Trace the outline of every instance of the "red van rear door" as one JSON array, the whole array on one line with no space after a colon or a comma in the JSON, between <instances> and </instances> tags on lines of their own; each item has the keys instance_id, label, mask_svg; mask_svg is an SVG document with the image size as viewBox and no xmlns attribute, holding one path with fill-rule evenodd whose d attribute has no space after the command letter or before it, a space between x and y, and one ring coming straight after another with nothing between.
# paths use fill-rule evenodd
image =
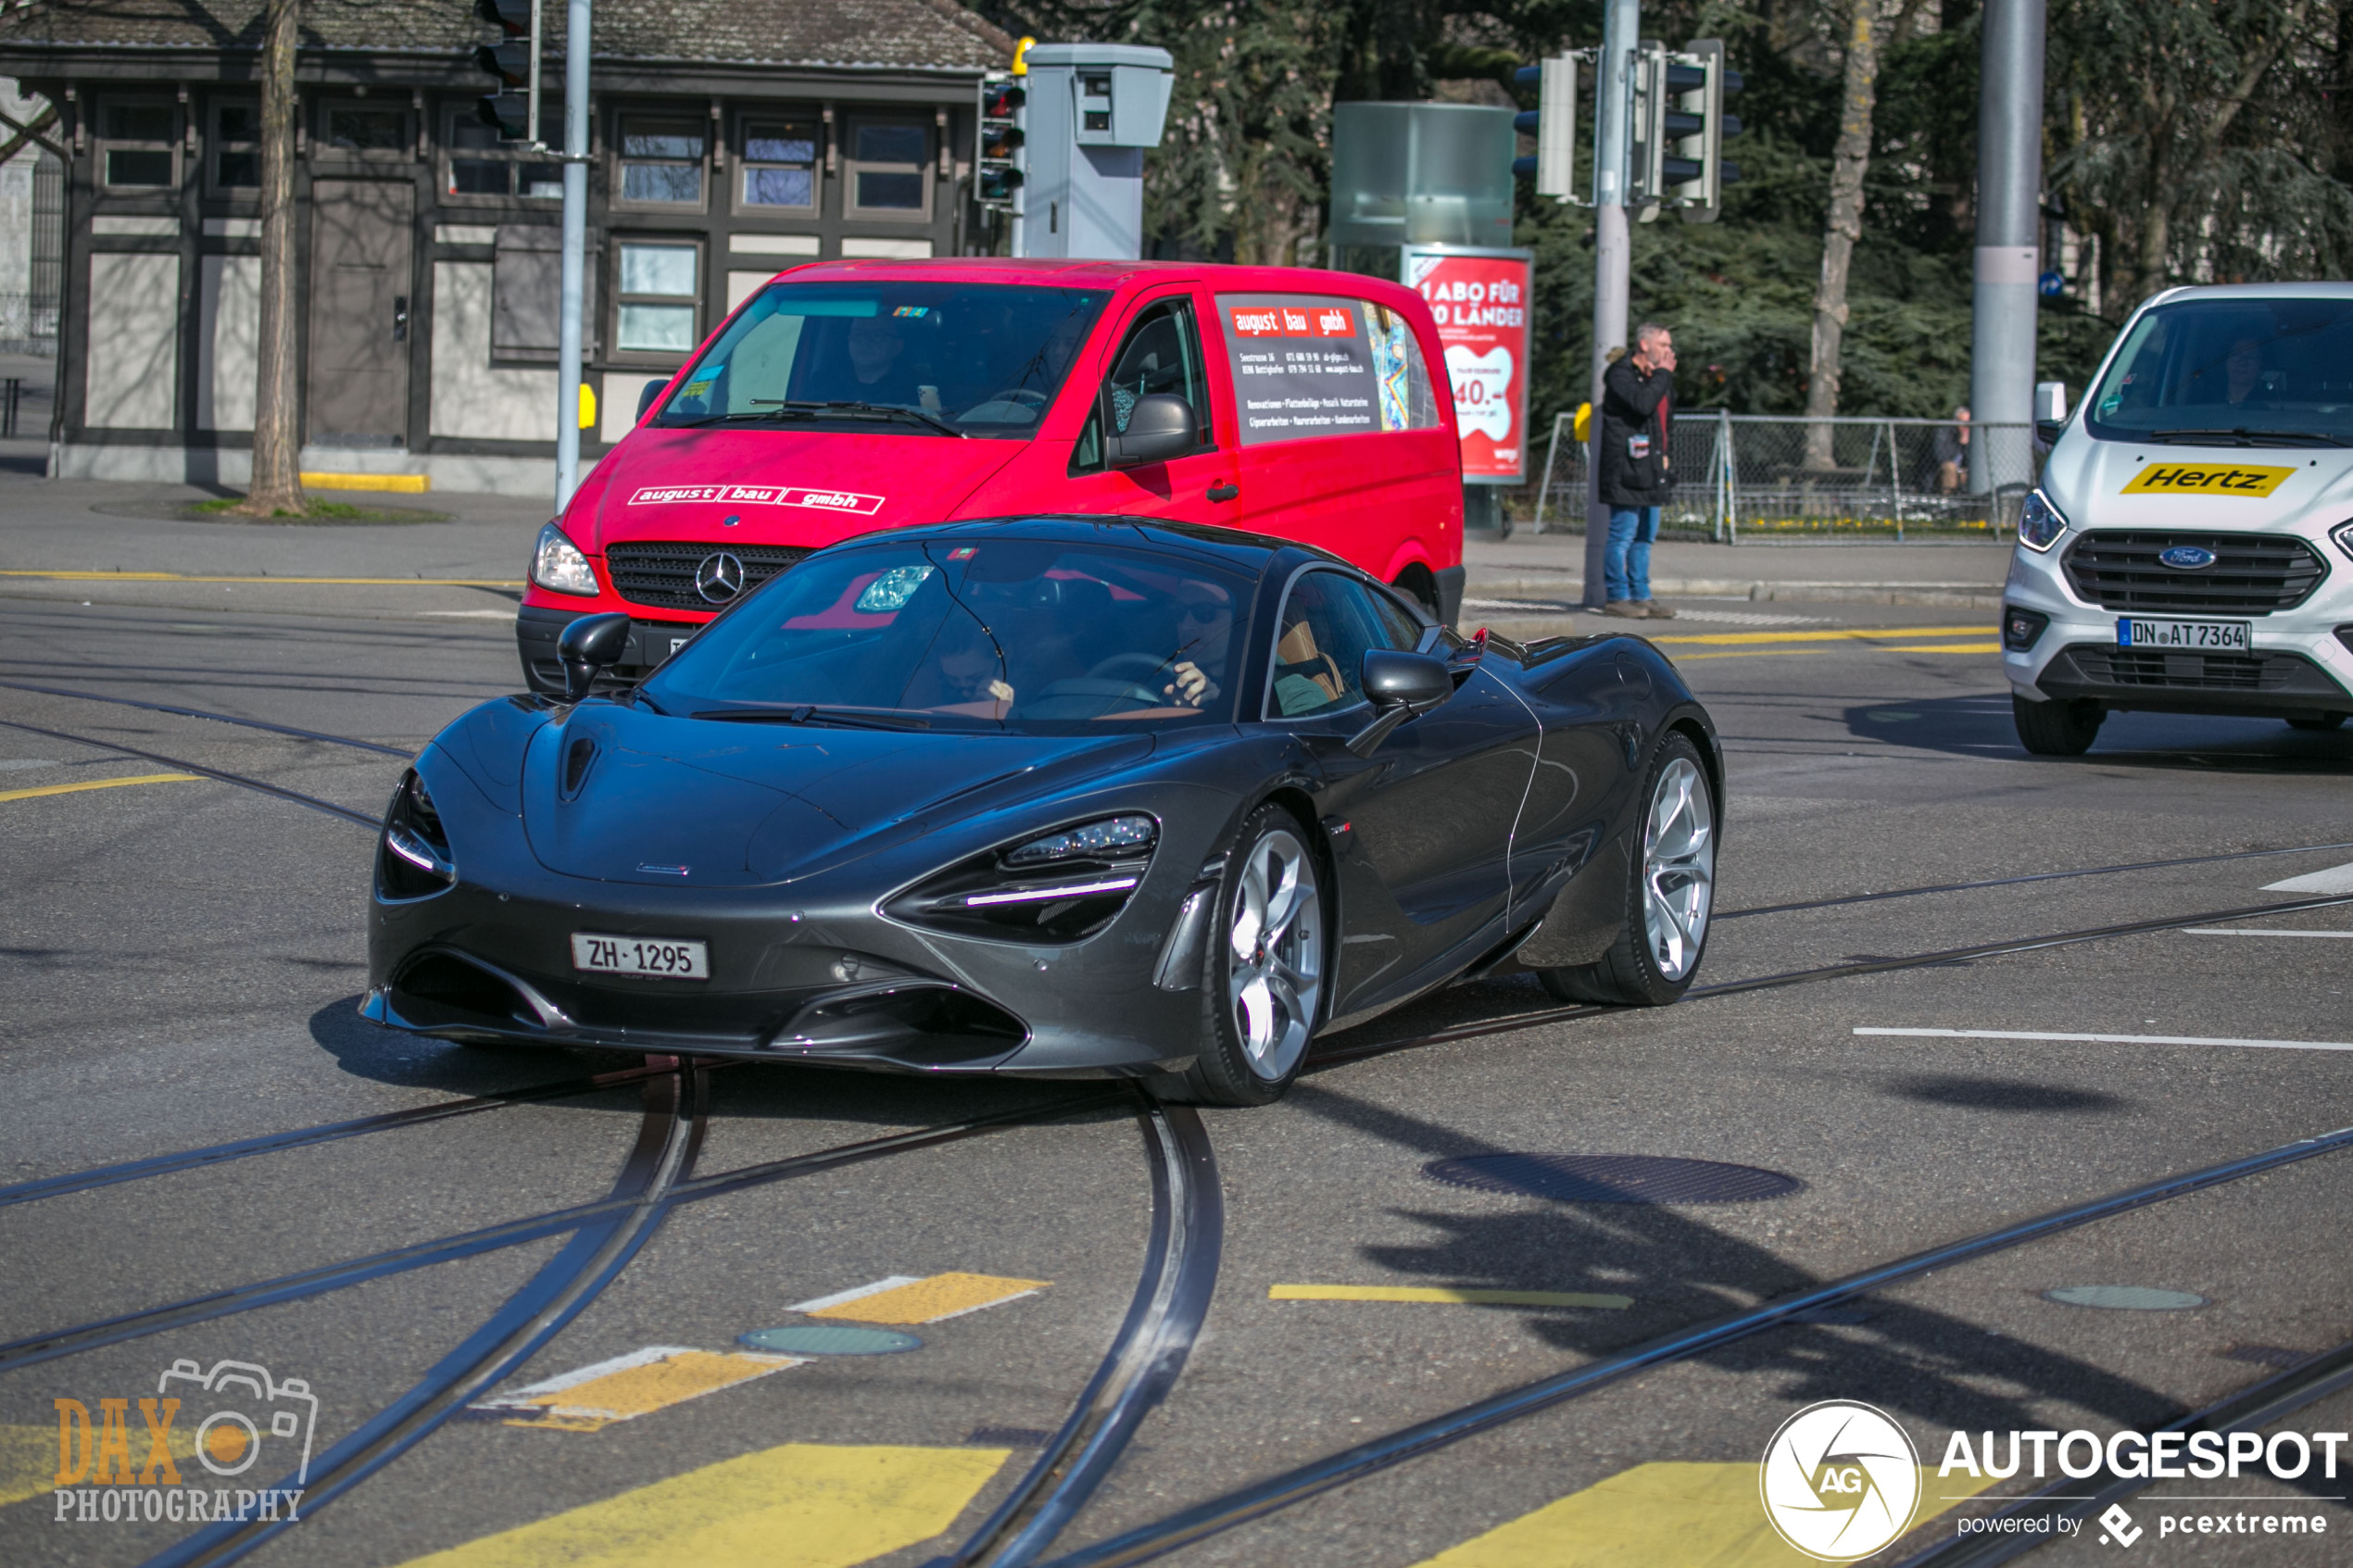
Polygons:
<instances>
[{"instance_id":1,"label":"red van rear door","mask_svg":"<svg viewBox=\"0 0 2353 1568\"><path fill-rule=\"evenodd\" d=\"M1117 345L1099 362L1101 378L1089 416L1072 451L1065 509L1085 512L1144 514L1189 522L1239 526L1235 516L1236 458L1229 443L1220 442L1196 304L1190 291L1180 287L1140 295L1104 340ZM1114 470L1106 461L1106 437L1125 429L1128 412L1139 397L1156 394L1179 395L1191 404L1202 439L1190 455L1160 463Z\"/></svg>"}]
</instances>

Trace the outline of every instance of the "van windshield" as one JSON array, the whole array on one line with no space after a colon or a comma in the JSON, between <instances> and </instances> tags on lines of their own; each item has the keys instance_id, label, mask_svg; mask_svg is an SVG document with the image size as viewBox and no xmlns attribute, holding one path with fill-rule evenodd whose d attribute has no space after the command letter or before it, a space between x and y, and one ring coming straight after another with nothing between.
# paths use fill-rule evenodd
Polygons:
<instances>
[{"instance_id":1,"label":"van windshield","mask_svg":"<svg viewBox=\"0 0 2353 1568\"><path fill-rule=\"evenodd\" d=\"M820 425L845 429L882 423L905 433L1026 439L1034 434L1109 295L1103 291L943 282L799 283L772 283L739 313L680 383L654 422L668 428L735 424Z\"/></svg>"},{"instance_id":2,"label":"van windshield","mask_svg":"<svg viewBox=\"0 0 2353 1568\"><path fill-rule=\"evenodd\" d=\"M2139 319L2087 404L2086 421L2092 434L2104 439L2226 446L2340 446L2353 445L2353 298L2233 298L2193 299L2151 309Z\"/></svg>"},{"instance_id":3,"label":"van windshield","mask_svg":"<svg viewBox=\"0 0 2353 1568\"><path fill-rule=\"evenodd\" d=\"M697 637L645 683L642 691L666 714L742 721L870 728L1074 734L1230 721L1254 584L1223 569L1186 556L1083 543L965 536L824 552L777 576Z\"/></svg>"}]
</instances>

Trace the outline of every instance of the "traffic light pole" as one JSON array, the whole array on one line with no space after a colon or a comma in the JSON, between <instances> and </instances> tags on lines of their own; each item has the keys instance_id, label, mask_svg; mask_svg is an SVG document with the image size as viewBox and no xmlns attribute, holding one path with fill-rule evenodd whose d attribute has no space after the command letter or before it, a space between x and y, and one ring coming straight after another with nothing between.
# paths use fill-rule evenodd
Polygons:
<instances>
[{"instance_id":1,"label":"traffic light pole","mask_svg":"<svg viewBox=\"0 0 2353 1568\"><path fill-rule=\"evenodd\" d=\"M1634 59L1639 31L1639 0L1608 0L1603 52L1597 64L1594 181L1596 277L1591 385L1592 417L1589 430L1587 511L1583 605L1598 609L1605 601L1605 563L1609 513L1600 495L1604 373L1610 363L1609 350L1626 346L1630 239L1626 200L1629 170L1629 123Z\"/></svg>"},{"instance_id":2,"label":"traffic light pole","mask_svg":"<svg viewBox=\"0 0 2353 1568\"><path fill-rule=\"evenodd\" d=\"M2032 420L2037 339L2041 152L2045 24L2045 0L1988 0L1983 18L1976 242L1974 255L1970 408L1978 425L2024 427ZM1970 491L1984 495L1995 489L1998 475L1982 433L1966 471ZM2028 466L2020 453L2010 464L2022 476Z\"/></svg>"},{"instance_id":3,"label":"traffic light pole","mask_svg":"<svg viewBox=\"0 0 2353 1568\"><path fill-rule=\"evenodd\" d=\"M588 102L591 17L590 0L567 0L564 142L562 188L556 508L560 515L577 489L580 444L586 188L589 133Z\"/></svg>"}]
</instances>

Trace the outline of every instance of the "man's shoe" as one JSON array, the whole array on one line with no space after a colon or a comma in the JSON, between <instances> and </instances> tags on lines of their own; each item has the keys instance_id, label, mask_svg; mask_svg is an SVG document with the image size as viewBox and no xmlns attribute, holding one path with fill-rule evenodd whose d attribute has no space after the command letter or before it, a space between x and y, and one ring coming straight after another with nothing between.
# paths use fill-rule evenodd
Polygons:
<instances>
[{"instance_id":1,"label":"man's shoe","mask_svg":"<svg viewBox=\"0 0 2353 1568\"><path fill-rule=\"evenodd\" d=\"M1639 619L1648 618L1648 611L1637 601L1629 599L1610 600L1603 608L1603 613L1619 618Z\"/></svg>"},{"instance_id":2,"label":"man's shoe","mask_svg":"<svg viewBox=\"0 0 2353 1568\"><path fill-rule=\"evenodd\" d=\"M1671 607L1648 599L1638 601L1647 618L1663 620L1675 619L1677 612Z\"/></svg>"}]
</instances>

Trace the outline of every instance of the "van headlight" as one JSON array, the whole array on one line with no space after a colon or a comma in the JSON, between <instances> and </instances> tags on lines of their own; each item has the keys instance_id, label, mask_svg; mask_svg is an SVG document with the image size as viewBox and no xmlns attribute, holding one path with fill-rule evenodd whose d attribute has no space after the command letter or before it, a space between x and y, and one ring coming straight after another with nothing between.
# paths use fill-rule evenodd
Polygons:
<instances>
[{"instance_id":1,"label":"van headlight","mask_svg":"<svg viewBox=\"0 0 2353 1568\"><path fill-rule=\"evenodd\" d=\"M2353 557L2353 521L2347 521L2333 530L2331 536L2341 550L2349 557Z\"/></svg>"},{"instance_id":2,"label":"van headlight","mask_svg":"<svg viewBox=\"0 0 2353 1568\"><path fill-rule=\"evenodd\" d=\"M543 527L535 547L530 572L531 583L541 588L570 595L594 596L599 592L592 566L586 557L552 521Z\"/></svg>"},{"instance_id":3,"label":"van headlight","mask_svg":"<svg viewBox=\"0 0 2353 1568\"><path fill-rule=\"evenodd\" d=\"M2038 552L2046 552L2068 529L2067 520L2049 501L2038 487L2030 493L2021 506L2018 526L2018 537L2020 544Z\"/></svg>"}]
</instances>

